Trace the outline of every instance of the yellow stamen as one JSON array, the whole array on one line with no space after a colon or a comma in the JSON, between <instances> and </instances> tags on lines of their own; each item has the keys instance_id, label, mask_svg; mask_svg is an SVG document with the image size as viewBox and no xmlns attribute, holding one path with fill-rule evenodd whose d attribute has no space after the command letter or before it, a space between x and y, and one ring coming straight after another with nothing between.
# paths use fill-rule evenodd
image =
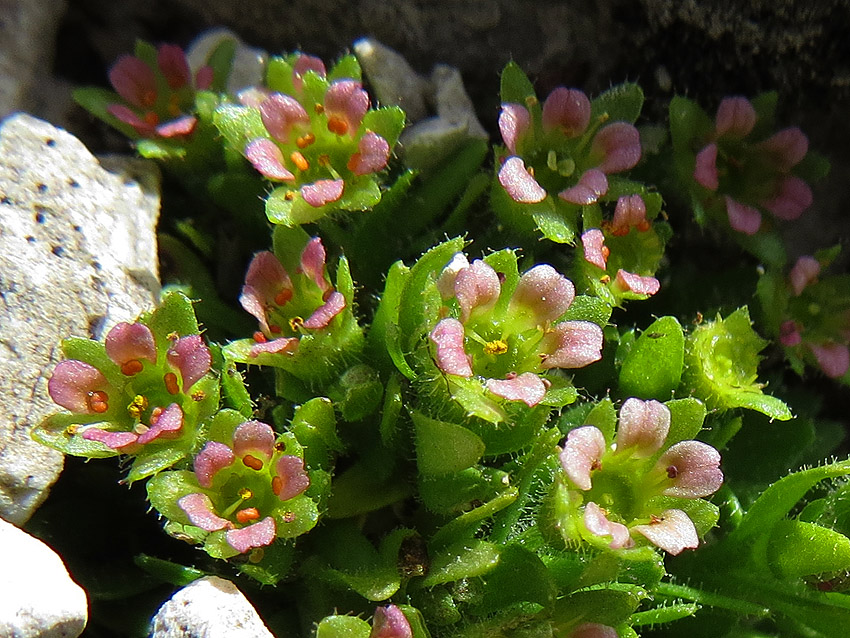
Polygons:
<instances>
[{"instance_id":1,"label":"yellow stamen","mask_svg":"<svg viewBox=\"0 0 850 638\"><path fill-rule=\"evenodd\" d=\"M508 345L505 341L500 339L488 342L485 344L484 349L485 354L492 355L498 355L506 353L508 350Z\"/></svg>"}]
</instances>

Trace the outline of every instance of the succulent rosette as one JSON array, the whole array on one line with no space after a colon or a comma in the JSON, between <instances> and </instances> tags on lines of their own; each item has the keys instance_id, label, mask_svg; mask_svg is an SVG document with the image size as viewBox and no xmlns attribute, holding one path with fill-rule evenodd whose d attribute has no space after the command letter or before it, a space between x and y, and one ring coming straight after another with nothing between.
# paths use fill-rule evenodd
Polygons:
<instances>
[{"instance_id":1,"label":"succulent rosette","mask_svg":"<svg viewBox=\"0 0 850 638\"><path fill-rule=\"evenodd\" d=\"M225 355L232 360L250 364L268 365L280 368L306 381L328 380L341 362L359 357L363 342L363 333L353 314L353 284L345 257L339 260L336 289L332 284L327 269L325 248L319 237L310 238L299 228L278 227L275 236L275 252L265 251L256 254L250 263L240 297L241 306L258 320L259 328L250 339L239 340L225 347Z\"/></svg>"},{"instance_id":2,"label":"succulent rosette","mask_svg":"<svg viewBox=\"0 0 850 638\"><path fill-rule=\"evenodd\" d=\"M707 443L681 438L696 434L702 424L702 418L688 419L689 423L674 423L671 408L659 401L630 398L622 403L615 434L613 406L606 400L588 415L587 421L595 421L600 425L585 425L569 430L558 454L562 473L553 490L555 524L566 542L583 540L597 547L621 550L648 543L674 555L698 546L700 537L717 522L718 509L703 499L717 491L723 483L719 452ZM691 410L678 410L682 422Z\"/></svg>"},{"instance_id":3,"label":"succulent rosette","mask_svg":"<svg viewBox=\"0 0 850 638\"><path fill-rule=\"evenodd\" d=\"M561 406L575 399L575 390L566 378L557 371L584 367L600 359L603 340L602 327L591 321L564 319L575 298L575 289L571 281L547 264L540 264L519 275L515 253L504 251L470 262L463 253L457 253L436 277L436 285L442 300L441 317L428 332L432 359L453 397L471 414L493 422L506 420L505 408L511 405L532 408L539 405Z\"/></svg>"},{"instance_id":4,"label":"succulent rosette","mask_svg":"<svg viewBox=\"0 0 850 638\"><path fill-rule=\"evenodd\" d=\"M613 305L622 305L623 300L634 299L644 299L657 293L661 283L654 277L663 255L664 245L671 232L668 224L654 220L661 210L661 197L656 193L643 195L635 194L618 197L612 220L604 220L599 216L587 216L585 223L586 230L581 234L580 250L576 251L574 270L577 280L586 290Z\"/></svg>"},{"instance_id":5,"label":"succulent rosette","mask_svg":"<svg viewBox=\"0 0 850 638\"><path fill-rule=\"evenodd\" d=\"M632 169L641 158L640 136L633 124L641 110L643 95L637 85L623 85L614 88L592 101L581 90L558 87L551 92L541 106L527 77L512 63L502 73L502 107L498 122L505 148L497 152L496 181L493 188L493 206L507 223L520 230L529 231L533 222L542 234L553 241L571 243L575 241L583 207L591 207L605 199L609 192L621 192L621 181L612 175Z\"/></svg>"},{"instance_id":6,"label":"succulent rosette","mask_svg":"<svg viewBox=\"0 0 850 638\"><path fill-rule=\"evenodd\" d=\"M670 107L671 132L679 176L690 194L697 220L702 223L708 217L748 237L761 231L769 218L785 221L798 219L812 204L810 183L824 176L829 168L826 160L809 152L807 136L796 126L775 131L776 93L766 93L752 100L740 96L726 97L720 103L713 121L697 104L683 97L673 98Z\"/></svg>"},{"instance_id":7,"label":"succulent rosette","mask_svg":"<svg viewBox=\"0 0 850 638\"><path fill-rule=\"evenodd\" d=\"M133 323L120 322L108 332L103 343L85 339L68 339L62 344L66 359L57 364L48 382L48 391L53 401L66 410L47 419L33 431L35 438L66 453L93 458L122 454L136 457L128 477L131 482L146 477L174 464L193 452L200 445L204 423L219 407L219 383L211 371L212 355L200 335L190 301L180 293L171 293L157 310Z\"/></svg>"},{"instance_id":8,"label":"succulent rosette","mask_svg":"<svg viewBox=\"0 0 850 638\"><path fill-rule=\"evenodd\" d=\"M303 449L292 433L276 434L269 424L254 420L246 421L242 415L232 410L221 410L209 424L209 439L193 459L193 471L176 470L160 473L147 484L148 496L153 506L168 519L166 532L192 543L203 543L205 551L215 558L228 558L242 554L251 554L250 560L255 563L262 561L263 551L279 538L290 539L305 533L314 527L318 519L318 508L306 493L312 483L303 458Z\"/></svg>"},{"instance_id":9,"label":"succulent rosette","mask_svg":"<svg viewBox=\"0 0 850 638\"><path fill-rule=\"evenodd\" d=\"M273 223L292 226L315 221L334 211L363 211L377 204L381 198L379 173L386 168L393 148L404 125L404 113L397 107L371 108L371 99L360 83L360 67L352 56L346 56L329 72L318 58L301 54L294 54L284 58L280 57L270 60L265 86L240 95L242 104L225 104L216 111L215 122L229 144L243 155L262 176L277 185L266 200L266 214Z\"/></svg>"}]
</instances>

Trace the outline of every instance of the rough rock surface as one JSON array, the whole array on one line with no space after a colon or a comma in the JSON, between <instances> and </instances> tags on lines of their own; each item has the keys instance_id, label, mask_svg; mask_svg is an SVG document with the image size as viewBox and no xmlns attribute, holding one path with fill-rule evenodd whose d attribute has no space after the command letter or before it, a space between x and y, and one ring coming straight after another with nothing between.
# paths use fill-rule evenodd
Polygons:
<instances>
[{"instance_id":1,"label":"rough rock surface","mask_svg":"<svg viewBox=\"0 0 850 638\"><path fill-rule=\"evenodd\" d=\"M120 321L132 320L138 313L153 306L158 290L156 245L154 229L159 213L158 173L152 165L136 161L116 164L117 172L108 172L75 136L42 121L22 114L7 118L0 128L0 347L0 397L0 516L19 525L26 522L62 469L62 455L29 439L30 428L58 409L47 394L47 380L54 365L61 357L60 340L69 336L99 338L107 328Z\"/></svg>"},{"instance_id":2,"label":"rough rock surface","mask_svg":"<svg viewBox=\"0 0 850 638\"><path fill-rule=\"evenodd\" d=\"M70 577L61 559L48 546L15 526L0 519L0 625L0 636L15 638L73 638L81 634L86 625L88 615L86 594Z\"/></svg>"},{"instance_id":3,"label":"rough rock surface","mask_svg":"<svg viewBox=\"0 0 850 638\"><path fill-rule=\"evenodd\" d=\"M180 590L162 606L152 620L151 638L273 638L254 608L234 584L220 577L210 576L198 580Z\"/></svg>"}]
</instances>

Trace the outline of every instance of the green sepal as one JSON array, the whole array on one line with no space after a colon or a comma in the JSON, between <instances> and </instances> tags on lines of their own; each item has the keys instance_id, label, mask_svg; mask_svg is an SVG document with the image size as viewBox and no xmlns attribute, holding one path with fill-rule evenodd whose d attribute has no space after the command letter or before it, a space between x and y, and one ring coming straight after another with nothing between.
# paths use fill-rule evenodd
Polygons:
<instances>
[{"instance_id":1,"label":"green sepal","mask_svg":"<svg viewBox=\"0 0 850 638\"><path fill-rule=\"evenodd\" d=\"M612 313L612 307L597 297L588 295L577 295L565 314L559 319L563 321L576 320L590 321L603 328L607 325Z\"/></svg>"},{"instance_id":2,"label":"green sepal","mask_svg":"<svg viewBox=\"0 0 850 638\"><path fill-rule=\"evenodd\" d=\"M639 117L644 100L644 95L640 85L633 83L626 82L610 88L592 100L591 105L591 120L605 116L607 122L624 121L633 124Z\"/></svg>"},{"instance_id":3,"label":"green sepal","mask_svg":"<svg viewBox=\"0 0 850 638\"><path fill-rule=\"evenodd\" d=\"M683 369L685 340L681 325L673 316L666 316L655 321L639 337L623 361L619 378L621 393L625 396L634 396L644 399L653 399L664 400L669 399L680 384Z\"/></svg>"},{"instance_id":4,"label":"green sepal","mask_svg":"<svg viewBox=\"0 0 850 638\"><path fill-rule=\"evenodd\" d=\"M395 146L402 131L405 125L405 113L400 107L394 106L390 106L368 111L364 116L361 126L361 130L366 131L371 131L383 137L388 143L391 149Z\"/></svg>"},{"instance_id":5,"label":"green sepal","mask_svg":"<svg viewBox=\"0 0 850 638\"><path fill-rule=\"evenodd\" d=\"M86 415L78 415L65 412L51 415L33 428L30 434L33 440L66 454L89 458L106 458L117 456L118 452L97 441L90 441L71 433ZM93 415L99 418L101 415Z\"/></svg>"},{"instance_id":6,"label":"green sepal","mask_svg":"<svg viewBox=\"0 0 850 638\"><path fill-rule=\"evenodd\" d=\"M316 638L370 638L371 626L364 620L358 617L342 615L332 615L324 618L319 622L316 628Z\"/></svg>"},{"instance_id":7,"label":"green sepal","mask_svg":"<svg viewBox=\"0 0 850 638\"><path fill-rule=\"evenodd\" d=\"M213 71L213 80L209 90L218 93L226 93L228 80L230 75L238 42L237 38L223 38L208 57L206 63Z\"/></svg>"},{"instance_id":8,"label":"green sepal","mask_svg":"<svg viewBox=\"0 0 850 638\"><path fill-rule=\"evenodd\" d=\"M472 578L484 575L492 570L499 564L500 550L497 545L484 541L476 540L462 542L452 545L433 555L429 572L422 582L423 587L432 587L440 584L452 582L465 578Z\"/></svg>"},{"instance_id":9,"label":"green sepal","mask_svg":"<svg viewBox=\"0 0 850 638\"><path fill-rule=\"evenodd\" d=\"M275 541L270 545L262 548L261 559L256 563L250 561L239 565L240 572L253 578L263 585L275 586L283 579L289 576L293 570L296 556L296 549L294 543Z\"/></svg>"},{"instance_id":10,"label":"green sepal","mask_svg":"<svg viewBox=\"0 0 850 638\"><path fill-rule=\"evenodd\" d=\"M279 56L273 56L267 61L266 70L265 85L272 91L279 92L288 95L293 95L294 91L293 76L293 67L287 59Z\"/></svg>"},{"instance_id":11,"label":"green sepal","mask_svg":"<svg viewBox=\"0 0 850 638\"><path fill-rule=\"evenodd\" d=\"M115 91L97 87L79 87L72 90L73 100L79 105L97 118L103 121L130 139L135 140L140 138L139 134L134 128L110 114L106 109L112 104L123 104L123 100Z\"/></svg>"},{"instance_id":12,"label":"green sepal","mask_svg":"<svg viewBox=\"0 0 850 638\"><path fill-rule=\"evenodd\" d=\"M174 471L161 472L149 480L146 486L148 500L157 511L171 521L184 525L191 525L188 517L184 511L176 504L179 499L189 494L202 492L193 472L182 470L172 470Z\"/></svg>"},{"instance_id":13,"label":"green sepal","mask_svg":"<svg viewBox=\"0 0 850 638\"><path fill-rule=\"evenodd\" d=\"M553 635L568 635L575 625L585 622L592 622L610 626L615 626L624 623L648 594L641 588L636 586L623 586L617 589L601 587L579 591L556 601L552 607Z\"/></svg>"},{"instance_id":14,"label":"green sepal","mask_svg":"<svg viewBox=\"0 0 850 638\"><path fill-rule=\"evenodd\" d=\"M362 73L360 65L355 55L349 54L340 58L328 73L328 81L331 82L342 79L348 79L361 80Z\"/></svg>"},{"instance_id":15,"label":"green sepal","mask_svg":"<svg viewBox=\"0 0 850 638\"><path fill-rule=\"evenodd\" d=\"M504 68L501 74L500 85L500 94L502 103L516 103L527 107L527 98L535 98L535 92L532 84L523 70L515 62L511 61Z\"/></svg>"},{"instance_id":16,"label":"green sepal","mask_svg":"<svg viewBox=\"0 0 850 638\"><path fill-rule=\"evenodd\" d=\"M508 196L507 198L516 212L515 214L530 214L538 229L546 239L558 243L574 245L578 230L578 217L579 209L576 205L561 201L549 196L540 202L532 204L523 204L515 202Z\"/></svg>"},{"instance_id":17,"label":"green sepal","mask_svg":"<svg viewBox=\"0 0 850 638\"><path fill-rule=\"evenodd\" d=\"M699 149L693 147L702 143L713 130L714 124L712 120L708 115L696 102L682 96L674 96L671 100L669 107L669 116L672 144L675 151L685 153L694 153Z\"/></svg>"},{"instance_id":18,"label":"green sepal","mask_svg":"<svg viewBox=\"0 0 850 638\"><path fill-rule=\"evenodd\" d=\"M144 450L135 457L127 477L127 482L131 484L136 481L147 478L173 466L188 455L188 449L169 446L146 446L157 448L151 452Z\"/></svg>"},{"instance_id":19,"label":"green sepal","mask_svg":"<svg viewBox=\"0 0 850 638\"><path fill-rule=\"evenodd\" d=\"M334 454L344 452L344 446L337 433L337 423L333 405L329 399L322 397L317 397L299 406L296 410L289 428L304 448L304 458L309 468L317 467L328 470L332 469L332 462Z\"/></svg>"},{"instance_id":20,"label":"green sepal","mask_svg":"<svg viewBox=\"0 0 850 638\"><path fill-rule=\"evenodd\" d=\"M140 320L147 325L153 334L157 345L158 357L164 357L171 344L168 337L174 333L181 337L200 333L191 300L180 292L171 292L162 299L159 305L147 318L143 316Z\"/></svg>"},{"instance_id":21,"label":"green sepal","mask_svg":"<svg viewBox=\"0 0 850 638\"><path fill-rule=\"evenodd\" d=\"M672 400L665 403L671 414L671 423L669 433L665 440L665 449L681 441L695 439L702 428L706 414L706 409L704 404L696 398L688 397L688 398Z\"/></svg>"},{"instance_id":22,"label":"green sepal","mask_svg":"<svg viewBox=\"0 0 850 638\"><path fill-rule=\"evenodd\" d=\"M776 128L776 113L779 95L777 91L768 91L757 96L750 100L757 117L755 124L750 134L751 139L757 140L762 138L766 138L773 134Z\"/></svg>"},{"instance_id":23,"label":"green sepal","mask_svg":"<svg viewBox=\"0 0 850 638\"><path fill-rule=\"evenodd\" d=\"M233 436L236 428L247 420L249 420L253 414L247 417L240 412L232 409L221 409L208 421L206 439L216 441L231 446L233 442Z\"/></svg>"},{"instance_id":24,"label":"green sepal","mask_svg":"<svg viewBox=\"0 0 850 638\"><path fill-rule=\"evenodd\" d=\"M479 436L460 425L432 419L412 410L411 415L416 430L416 445L417 465L421 474L425 476L437 476L456 473L475 465L484 453L485 445Z\"/></svg>"},{"instance_id":25,"label":"green sepal","mask_svg":"<svg viewBox=\"0 0 850 638\"><path fill-rule=\"evenodd\" d=\"M171 140L157 139L139 139L136 145L136 149L140 156L144 158L164 161L185 159L187 151L186 147Z\"/></svg>"},{"instance_id":26,"label":"green sepal","mask_svg":"<svg viewBox=\"0 0 850 638\"><path fill-rule=\"evenodd\" d=\"M838 532L813 523L784 519L774 524L767 546L767 562L774 574L780 578L798 578L812 575L850 570L850 539Z\"/></svg>"},{"instance_id":27,"label":"green sepal","mask_svg":"<svg viewBox=\"0 0 850 638\"><path fill-rule=\"evenodd\" d=\"M593 407L591 411L586 415L581 425L592 425L598 428L604 435L606 442L610 443L614 438L614 433L618 418L613 403L609 398L605 398Z\"/></svg>"},{"instance_id":28,"label":"green sepal","mask_svg":"<svg viewBox=\"0 0 850 638\"><path fill-rule=\"evenodd\" d=\"M824 156L816 152L810 150L806 155L793 169L793 174L810 183L814 183L823 179L829 174L831 167L829 160Z\"/></svg>"},{"instance_id":29,"label":"green sepal","mask_svg":"<svg viewBox=\"0 0 850 638\"><path fill-rule=\"evenodd\" d=\"M221 134L228 145L242 155L247 144L257 138L268 138L269 134L263 123L258 109L230 104L224 104L216 109L213 118L213 123Z\"/></svg>"},{"instance_id":30,"label":"green sepal","mask_svg":"<svg viewBox=\"0 0 850 638\"><path fill-rule=\"evenodd\" d=\"M134 564L149 574L162 581L177 586L183 587L208 574L206 572L170 561L145 554L140 554L135 556L133 560Z\"/></svg>"},{"instance_id":31,"label":"green sepal","mask_svg":"<svg viewBox=\"0 0 850 638\"><path fill-rule=\"evenodd\" d=\"M289 539L305 534L315 527L319 518L318 508L313 499L303 493L285 502L286 506L285 511L278 511L274 514L276 525L276 536L280 538Z\"/></svg>"}]
</instances>

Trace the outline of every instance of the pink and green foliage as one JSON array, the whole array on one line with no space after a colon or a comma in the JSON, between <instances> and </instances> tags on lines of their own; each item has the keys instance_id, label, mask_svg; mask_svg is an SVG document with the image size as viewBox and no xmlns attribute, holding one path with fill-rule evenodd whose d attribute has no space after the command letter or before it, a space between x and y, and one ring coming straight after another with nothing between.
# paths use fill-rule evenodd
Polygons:
<instances>
[{"instance_id":1,"label":"pink and green foliage","mask_svg":"<svg viewBox=\"0 0 850 638\"><path fill-rule=\"evenodd\" d=\"M597 546L618 550L630 548L646 541L674 555L698 546L699 539L717 520L717 510L706 501L688 502L712 495L723 483L719 453L708 444L694 440L668 440L671 429L671 410L659 401L629 398L621 405L616 433L608 438L596 425L587 425L571 430L563 443L559 458L564 475L556 485L552 494L559 517L572 519L557 522L567 542L583 540ZM606 409L603 403L597 410L603 414Z\"/></svg>"},{"instance_id":2,"label":"pink and green foliage","mask_svg":"<svg viewBox=\"0 0 850 638\"><path fill-rule=\"evenodd\" d=\"M352 56L345 57L328 72L320 59L304 54L295 54L270 60L265 85L241 95L241 104L224 104L216 111L215 123L231 147L243 154L260 175L277 185L266 200L266 214L273 223L291 226L316 221L334 211L364 211L380 202L379 174L387 167L394 146L404 124L404 113L396 107L371 108L371 99L361 84L359 66Z\"/></svg>"},{"instance_id":3,"label":"pink and green foliage","mask_svg":"<svg viewBox=\"0 0 850 638\"><path fill-rule=\"evenodd\" d=\"M148 483L148 496L153 506L168 519L165 531L190 542L203 543L205 551L218 559L251 552L254 563L262 561L262 552L279 538L293 538L310 531L319 518L315 502L305 493L312 484L303 457L303 450L293 434L277 435L268 424L254 420L247 421L237 412L222 409L210 422L207 443L194 457L193 471L175 470L160 473Z\"/></svg>"},{"instance_id":4,"label":"pink and green foliage","mask_svg":"<svg viewBox=\"0 0 850 638\"><path fill-rule=\"evenodd\" d=\"M210 351L199 333L191 304L181 293L171 293L157 310L133 323L119 323L108 332L104 343L80 339L69 339L62 346L67 358L56 365L48 384L48 392L55 403L67 410L45 421L35 432L36 438L64 452L86 457L99 457L124 454L136 457L129 475L130 482L144 478L183 459L202 443L203 422L218 409L219 387L211 372L212 360Z\"/></svg>"}]
</instances>

